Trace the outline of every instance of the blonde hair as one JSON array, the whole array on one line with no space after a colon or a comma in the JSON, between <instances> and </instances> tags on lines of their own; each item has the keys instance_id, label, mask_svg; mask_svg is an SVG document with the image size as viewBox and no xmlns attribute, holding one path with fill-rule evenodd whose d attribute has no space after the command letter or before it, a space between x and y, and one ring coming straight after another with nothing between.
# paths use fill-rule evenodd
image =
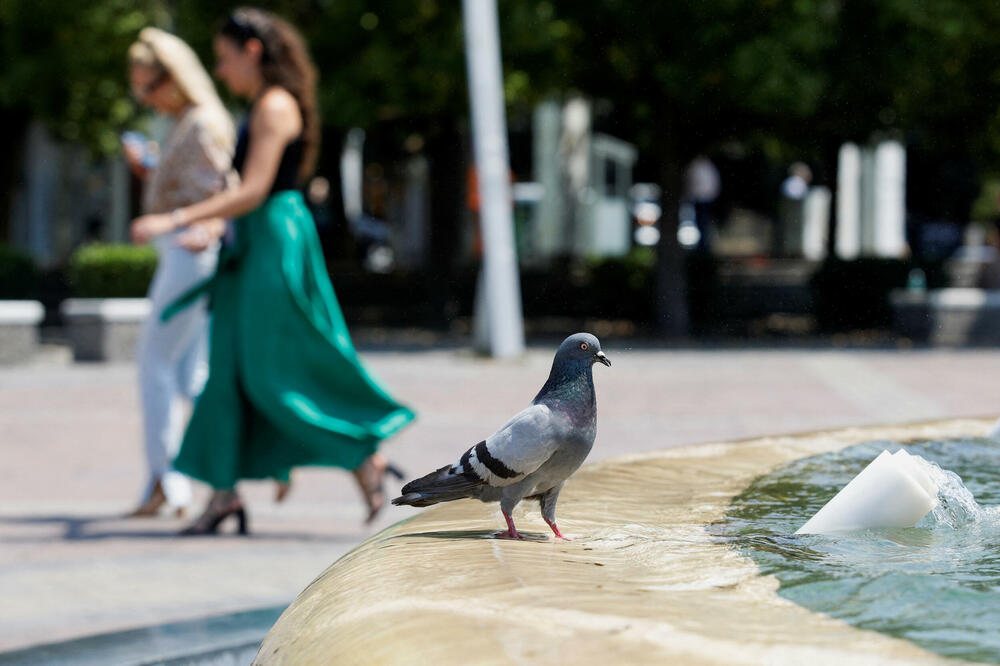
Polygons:
<instances>
[{"instance_id":1,"label":"blonde hair","mask_svg":"<svg viewBox=\"0 0 1000 666\"><path fill-rule=\"evenodd\" d=\"M157 28L147 27L140 32L137 41L132 44L128 51L128 64L149 67L168 74L174 83L187 100L194 105L215 105L222 108L221 101L211 80L194 51L182 40L174 35Z\"/></svg>"},{"instance_id":2,"label":"blonde hair","mask_svg":"<svg viewBox=\"0 0 1000 666\"><path fill-rule=\"evenodd\" d=\"M127 57L129 66L140 66L161 71L165 71L156 58L155 54L148 43L141 41L136 41L129 47Z\"/></svg>"}]
</instances>

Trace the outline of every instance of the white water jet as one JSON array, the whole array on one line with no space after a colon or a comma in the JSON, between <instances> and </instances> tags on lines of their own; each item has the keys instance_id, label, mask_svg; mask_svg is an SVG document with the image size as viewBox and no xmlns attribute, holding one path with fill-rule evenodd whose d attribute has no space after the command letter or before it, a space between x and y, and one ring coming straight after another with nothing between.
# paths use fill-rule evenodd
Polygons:
<instances>
[{"instance_id":1,"label":"white water jet","mask_svg":"<svg viewBox=\"0 0 1000 666\"><path fill-rule=\"evenodd\" d=\"M938 465L918 457L914 457L921 462L938 488L938 502L931 514L933 524L955 528L959 528L974 523L990 520L991 516L997 515L997 509L993 507L985 508L979 505L972 493L964 484L959 475Z\"/></svg>"},{"instance_id":2,"label":"white water jet","mask_svg":"<svg viewBox=\"0 0 1000 666\"><path fill-rule=\"evenodd\" d=\"M938 484L928 472L926 461L901 449L894 454L884 451L853 479L796 532L796 534L821 534L871 528L894 527L912 527L938 505Z\"/></svg>"}]
</instances>

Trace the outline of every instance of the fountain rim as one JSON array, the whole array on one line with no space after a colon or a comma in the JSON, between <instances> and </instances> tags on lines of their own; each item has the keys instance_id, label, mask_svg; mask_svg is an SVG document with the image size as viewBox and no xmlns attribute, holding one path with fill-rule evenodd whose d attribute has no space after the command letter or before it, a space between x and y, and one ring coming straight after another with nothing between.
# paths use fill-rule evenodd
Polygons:
<instances>
[{"instance_id":1,"label":"fountain rim","mask_svg":"<svg viewBox=\"0 0 1000 666\"><path fill-rule=\"evenodd\" d=\"M430 639L436 632L450 641L449 650L483 649L484 632L474 630L500 621L499 633L530 646L542 639L541 630L560 636L565 649L554 659L537 658L529 663L559 663L576 647L584 663L600 663L617 654L616 664L628 662L628 648L640 646L645 657L654 661L683 659L685 663L845 663L955 664L904 640L861 629L802 607L778 595L779 581L761 574L755 562L721 541L699 543L697 553L678 552L671 562L680 569L685 558L708 558L713 578L721 583L685 588L682 582L663 602L693 605L712 597L698 612L714 612L719 621L702 623L658 607L653 618L638 617L632 608L604 615L557 601L539 606L533 591L558 598L558 578L550 565L546 581L529 578L520 592L473 611L471 619L449 598L427 598L434 584L397 594L383 589L362 564L368 558L377 563L391 545L394 549L453 524L479 525L485 504L466 502L435 506L376 534L332 564L285 611L263 641L255 664L306 661L337 648L342 661L377 656L379 663L411 663L416 653L424 660L438 656ZM567 485L561 505L563 531L572 531L573 484L583 492L588 484L599 483L605 472L666 463L672 481L689 486L671 489L679 504L667 508L685 519L683 529L706 528L722 519L733 499L758 478L792 461L873 441L909 441L973 436L986 432L993 419L962 418L895 425L860 426L674 447L613 458L584 466ZM491 557L506 558L522 577L553 549L570 558L575 544L491 542L492 554L478 564L488 564ZM781 639L740 640L730 634L742 611L756 626L781 631ZM380 637L357 638L359 627L384 614L387 626ZM521 659L501 651L490 654L490 663L519 663ZM697 479L708 470L720 492L706 492ZM592 574L602 580L615 578L611 560ZM477 571L476 564L458 561L463 576ZM344 588L363 590L361 599L342 596ZM603 643L592 635L603 628L613 632ZM408 628L416 610L427 615Z\"/></svg>"}]
</instances>

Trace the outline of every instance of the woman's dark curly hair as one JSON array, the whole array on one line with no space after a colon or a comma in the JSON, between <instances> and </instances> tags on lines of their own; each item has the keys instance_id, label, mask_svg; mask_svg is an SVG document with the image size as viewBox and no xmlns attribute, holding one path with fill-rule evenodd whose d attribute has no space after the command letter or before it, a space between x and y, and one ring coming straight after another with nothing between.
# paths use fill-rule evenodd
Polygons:
<instances>
[{"instance_id":1,"label":"woman's dark curly hair","mask_svg":"<svg viewBox=\"0 0 1000 666\"><path fill-rule=\"evenodd\" d=\"M231 13L218 33L242 46L251 38L259 39L263 47L260 64L265 86L280 86L289 92L296 100L299 106L303 123L303 158L298 175L301 186L313 172L319 151L320 133L318 106L316 98L317 71L310 57L304 40L297 30L284 20L269 12L254 8L238 8Z\"/></svg>"}]
</instances>

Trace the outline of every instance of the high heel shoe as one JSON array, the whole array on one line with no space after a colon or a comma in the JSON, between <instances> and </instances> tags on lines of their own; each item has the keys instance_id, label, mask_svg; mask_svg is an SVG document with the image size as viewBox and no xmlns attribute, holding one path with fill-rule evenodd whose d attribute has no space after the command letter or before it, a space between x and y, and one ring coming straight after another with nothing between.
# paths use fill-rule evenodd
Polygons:
<instances>
[{"instance_id":1,"label":"high heel shoe","mask_svg":"<svg viewBox=\"0 0 1000 666\"><path fill-rule=\"evenodd\" d=\"M202 515L192 524L180 532L178 536L195 536L216 534L221 523L230 516L234 516L237 521L238 534L245 536L249 534L248 523L246 511L238 495L234 492L217 493L212 498Z\"/></svg>"},{"instance_id":2,"label":"high heel shoe","mask_svg":"<svg viewBox=\"0 0 1000 666\"><path fill-rule=\"evenodd\" d=\"M355 477L370 512L365 520L365 524L372 523L386 503L386 496L384 488L384 477L387 472L401 481L404 477L404 473L395 465L386 461L380 454L373 454L362 463L354 472Z\"/></svg>"},{"instance_id":3,"label":"high heel shoe","mask_svg":"<svg viewBox=\"0 0 1000 666\"><path fill-rule=\"evenodd\" d=\"M398 480L402 481L405 477L405 473L401 469L391 462L387 462L386 465L385 471L393 476Z\"/></svg>"},{"instance_id":4,"label":"high heel shoe","mask_svg":"<svg viewBox=\"0 0 1000 666\"><path fill-rule=\"evenodd\" d=\"M167 498L162 486L161 480L157 480L150 491L149 496L135 509L131 512L125 515L125 518L138 518L153 517L157 515L163 506L167 504ZM174 509L175 517L181 518L184 513L184 507L177 507Z\"/></svg>"},{"instance_id":5,"label":"high heel shoe","mask_svg":"<svg viewBox=\"0 0 1000 666\"><path fill-rule=\"evenodd\" d=\"M161 507L166 504L167 499L162 487L161 481L158 479L154 484L149 493L148 497L134 510L125 516L127 518L150 517L157 515Z\"/></svg>"},{"instance_id":6,"label":"high heel shoe","mask_svg":"<svg viewBox=\"0 0 1000 666\"><path fill-rule=\"evenodd\" d=\"M285 500L291 488L291 483L290 479L287 481L277 481L276 483L274 499L275 503L280 503Z\"/></svg>"},{"instance_id":7,"label":"high heel shoe","mask_svg":"<svg viewBox=\"0 0 1000 666\"><path fill-rule=\"evenodd\" d=\"M123 517L128 518L140 518L153 517L158 515L163 506L169 504L161 480L158 479L153 486L147 498L135 509ZM174 517L179 518L184 517L185 509L182 505L173 508L174 513Z\"/></svg>"}]
</instances>

